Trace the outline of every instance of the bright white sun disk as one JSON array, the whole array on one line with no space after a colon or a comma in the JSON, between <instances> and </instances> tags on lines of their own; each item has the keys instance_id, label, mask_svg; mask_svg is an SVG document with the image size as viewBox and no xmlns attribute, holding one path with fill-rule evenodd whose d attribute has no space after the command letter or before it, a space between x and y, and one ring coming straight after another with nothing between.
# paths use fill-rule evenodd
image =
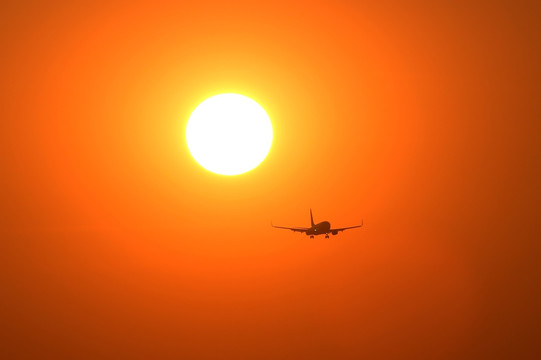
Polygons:
<instances>
[{"instance_id":1,"label":"bright white sun disk","mask_svg":"<svg viewBox=\"0 0 541 360\"><path fill-rule=\"evenodd\" d=\"M259 165L264 160L270 149L273 137L272 124L265 110L255 101L245 96L237 94L220 94L212 97L204 101L194 110L189 119L186 130L186 138L188 147L195 160L206 169L215 173L225 175L237 175L251 170Z\"/></svg>"}]
</instances>

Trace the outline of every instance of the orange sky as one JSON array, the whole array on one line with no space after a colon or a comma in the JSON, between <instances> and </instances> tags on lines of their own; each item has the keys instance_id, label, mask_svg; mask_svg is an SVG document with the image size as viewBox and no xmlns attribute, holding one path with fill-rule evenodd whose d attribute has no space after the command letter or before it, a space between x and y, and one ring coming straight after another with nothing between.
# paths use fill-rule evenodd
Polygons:
<instances>
[{"instance_id":1,"label":"orange sky","mask_svg":"<svg viewBox=\"0 0 541 360\"><path fill-rule=\"evenodd\" d=\"M0 156L2 173L0 180L0 359L46 358L109 359L429 359L540 358L541 352L534 331L541 321L539 307L539 86L539 5L516 2L379 2L375 4L318 0L302 2L199 1L71 2L3 2L1 8ZM252 172L234 177L218 176L202 169L192 158L183 139L188 115L204 99L223 92L236 92L253 98L267 110L274 127L274 144L266 160ZM365 226L326 240L270 228L270 221L287 226L308 226L310 206L316 221L329 220L333 226L349 226L364 218Z\"/></svg>"}]
</instances>

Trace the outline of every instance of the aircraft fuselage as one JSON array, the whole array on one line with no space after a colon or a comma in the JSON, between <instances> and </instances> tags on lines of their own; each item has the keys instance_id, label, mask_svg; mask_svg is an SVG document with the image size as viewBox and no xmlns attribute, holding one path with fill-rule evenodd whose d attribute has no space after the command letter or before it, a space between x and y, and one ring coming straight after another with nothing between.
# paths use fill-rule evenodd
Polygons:
<instances>
[{"instance_id":1,"label":"aircraft fuselage","mask_svg":"<svg viewBox=\"0 0 541 360\"><path fill-rule=\"evenodd\" d=\"M331 226L329 222L328 221L324 221L317 224L316 224L307 230L306 231L306 235L324 235L328 234L331 228Z\"/></svg>"}]
</instances>

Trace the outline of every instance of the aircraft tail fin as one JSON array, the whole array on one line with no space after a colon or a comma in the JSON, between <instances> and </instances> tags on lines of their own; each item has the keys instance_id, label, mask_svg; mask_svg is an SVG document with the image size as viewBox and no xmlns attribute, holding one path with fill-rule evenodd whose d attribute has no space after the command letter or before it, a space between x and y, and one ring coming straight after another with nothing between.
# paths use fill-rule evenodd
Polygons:
<instances>
[{"instance_id":1,"label":"aircraft tail fin","mask_svg":"<svg viewBox=\"0 0 541 360\"><path fill-rule=\"evenodd\" d=\"M313 220L312 209L310 209L311 224L312 227L315 225Z\"/></svg>"}]
</instances>

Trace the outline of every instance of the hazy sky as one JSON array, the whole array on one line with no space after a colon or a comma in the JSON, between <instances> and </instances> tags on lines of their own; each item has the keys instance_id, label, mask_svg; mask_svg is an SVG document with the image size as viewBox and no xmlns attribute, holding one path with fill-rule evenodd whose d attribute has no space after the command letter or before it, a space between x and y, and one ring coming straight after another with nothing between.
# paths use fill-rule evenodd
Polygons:
<instances>
[{"instance_id":1,"label":"hazy sky","mask_svg":"<svg viewBox=\"0 0 541 360\"><path fill-rule=\"evenodd\" d=\"M541 318L539 308L539 123L540 5L529 2L380 2L368 5L350 1L262 2L239 1L31 2L8 1L0 5L1 82L0 121L0 358L137 359L423 359L540 358L541 353L536 334ZM274 139L269 155L259 167L243 175L228 178L205 171L191 157L183 136L189 114L205 98L228 91L250 96L265 108L273 123ZM270 221L287 226L308 226L311 207L316 221L329 220L333 226L349 226L363 219L366 226L323 240L271 228Z\"/></svg>"}]
</instances>

